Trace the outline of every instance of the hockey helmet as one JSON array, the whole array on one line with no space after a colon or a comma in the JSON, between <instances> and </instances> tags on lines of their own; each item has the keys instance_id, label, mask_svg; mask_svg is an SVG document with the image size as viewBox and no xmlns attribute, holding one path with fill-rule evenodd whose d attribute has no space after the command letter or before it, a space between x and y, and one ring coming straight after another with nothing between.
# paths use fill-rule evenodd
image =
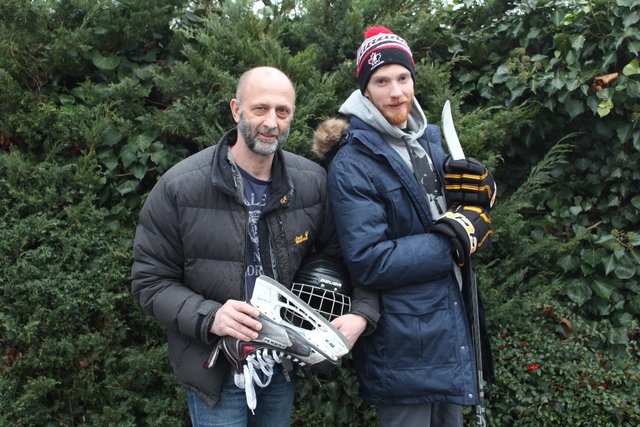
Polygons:
<instances>
[{"instance_id":1,"label":"hockey helmet","mask_svg":"<svg viewBox=\"0 0 640 427\"><path fill-rule=\"evenodd\" d=\"M311 253L303 261L293 280L291 291L302 300L321 314L330 321L349 312L351 305L351 295L352 289L347 270L341 261L327 255Z\"/></svg>"}]
</instances>

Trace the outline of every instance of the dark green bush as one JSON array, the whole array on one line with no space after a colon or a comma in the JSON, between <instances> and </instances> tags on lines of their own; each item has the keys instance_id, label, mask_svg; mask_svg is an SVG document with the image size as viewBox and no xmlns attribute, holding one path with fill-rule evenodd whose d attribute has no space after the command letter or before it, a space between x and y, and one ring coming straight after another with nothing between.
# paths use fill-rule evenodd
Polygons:
<instances>
[{"instance_id":1,"label":"dark green bush","mask_svg":"<svg viewBox=\"0 0 640 427\"><path fill-rule=\"evenodd\" d=\"M141 314L128 292L132 231L118 223L105 209L96 208L93 190L100 184L96 165L89 161L63 166L54 163L30 161L17 152L0 155L0 296L0 425L177 425L184 412L182 401L176 398L181 392L169 370L163 335L157 325Z\"/></svg>"}]
</instances>

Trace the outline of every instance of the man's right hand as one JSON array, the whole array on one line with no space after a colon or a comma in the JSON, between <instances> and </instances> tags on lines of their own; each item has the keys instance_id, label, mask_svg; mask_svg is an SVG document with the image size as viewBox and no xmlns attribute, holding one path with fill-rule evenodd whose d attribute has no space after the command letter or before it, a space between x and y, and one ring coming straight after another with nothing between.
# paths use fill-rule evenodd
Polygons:
<instances>
[{"instance_id":1,"label":"man's right hand","mask_svg":"<svg viewBox=\"0 0 640 427\"><path fill-rule=\"evenodd\" d=\"M230 336L243 341L250 341L258 337L258 332L262 327L261 323L255 319L259 316L259 312L256 308L245 302L237 300L229 300L217 311L213 322L209 330L212 334L219 336Z\"/></svg>"},{"instance_id":2,"label":"man's right hand","mask_svg":"<svg viewBox=\"0 0 640 427\"><path fill-rule=\"evenodd\" d=\"M431 229L432 232L441 233L450 239L451 244L455 261L459 266L463 266L476 251L487 245L491 235L493 233L491 220L488 215L482 208L474 206L459 206L447 211L437 219Z\"/></svg>"}]
</instances>

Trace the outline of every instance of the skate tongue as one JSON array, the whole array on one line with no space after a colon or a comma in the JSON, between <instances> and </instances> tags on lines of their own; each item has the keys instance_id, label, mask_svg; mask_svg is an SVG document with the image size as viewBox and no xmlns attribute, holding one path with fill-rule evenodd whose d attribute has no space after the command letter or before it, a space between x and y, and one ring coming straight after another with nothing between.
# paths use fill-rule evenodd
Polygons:
<instances>
[{"instance_id":1,"label":"skate tongue","mask_svg":"<svg viewBox=\"0 0 640 427\"><path fill-rule=\"evenodd\" d=\"M259 276L256 280L252 297L249 302L265 316L280 325L291 329L299 334L323 357L334 363L340 358L348 353L349 349L347 340L338 330L319 313L275 280L266 276ZM299 324L310 325L310 328L304 328L291 323L283 317L286 312L303 321Z\"/></svg>"}]
</instances>

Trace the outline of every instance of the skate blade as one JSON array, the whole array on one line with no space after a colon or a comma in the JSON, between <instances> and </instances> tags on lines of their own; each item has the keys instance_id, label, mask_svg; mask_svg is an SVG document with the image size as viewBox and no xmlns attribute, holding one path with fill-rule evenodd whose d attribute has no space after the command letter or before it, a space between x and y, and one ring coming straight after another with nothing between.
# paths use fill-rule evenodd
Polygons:
<instances>
[{"instance_id":1,"label":"skate blade","mask_svg":"<svg viewBox=\"0 0 640 427\"><path fill-rule=\"evenodd\" d=\"M266 276L259 276L256 280L255 285L250 303L264 315L277 323L290 328L302 336L320 353L329 360L335 363L340 358L348 353L349 349L348 340L328 321L324 317L277 281ZM283 314L288 310L305 321L307 325L311 325L310 329L303 328L292 324L283 318Z\"/></svg>"}]
</instances>

